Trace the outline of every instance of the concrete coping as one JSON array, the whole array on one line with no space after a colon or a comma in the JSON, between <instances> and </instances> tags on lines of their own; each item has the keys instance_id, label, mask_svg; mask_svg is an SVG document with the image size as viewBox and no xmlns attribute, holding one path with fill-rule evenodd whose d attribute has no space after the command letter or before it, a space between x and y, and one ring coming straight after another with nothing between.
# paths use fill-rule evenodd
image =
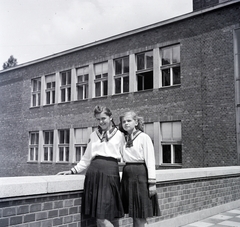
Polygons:
<instances>
[{"instance_id":1,"label":"concrete coping","mask_svg":"<svg viewBox=\"0 0 240 227\"><path fill-rule=\"evenodd\" d=\"M40 176L9 177L0 178L0 202L2 198L3 199L13 197L28 196L55 193L67 192L83 190L84 175L77 175L62 175ZM218 177L223 176L227 177L231 175L240 175L240 166L232 166L228 167L219 167L197 168L176 169L160 170L156 170L156 175L157 183L160 184L166 182L195 179L206 178Z\"/></svg>"}]
</instances>

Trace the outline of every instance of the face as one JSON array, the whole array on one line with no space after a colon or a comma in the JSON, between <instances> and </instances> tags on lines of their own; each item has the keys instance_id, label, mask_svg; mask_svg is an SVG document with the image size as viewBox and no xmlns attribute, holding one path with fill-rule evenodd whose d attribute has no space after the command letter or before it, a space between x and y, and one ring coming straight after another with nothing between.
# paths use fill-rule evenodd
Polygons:
<instances>
[{"instance_id":1,"label":"face","mask_svg":"<svg viewBox=\"0 0 240 227\"><path fill-rule=\"evenodd\" d=\"M96 115L95 117L98 122L98 125L103 129L101 130L106 131L110 129L112 125L111 121L112 119L112 118L108 116L104 113L103 112L101 113Z\"/></svg>"},{"instance_id":2,"label":"face","mask_svg":"<svg viewBox=\"0 0 240 227\"><path fill-rule=\"evenodd\" d=\"M136 130L135 127L136 125L137 127L137 122L133 119L132 115L129 113L130 114L125 114L127 115L123 116L122 121L122 125L123 129L129 133L131 133Z\"/></svg>"}]
</instances>

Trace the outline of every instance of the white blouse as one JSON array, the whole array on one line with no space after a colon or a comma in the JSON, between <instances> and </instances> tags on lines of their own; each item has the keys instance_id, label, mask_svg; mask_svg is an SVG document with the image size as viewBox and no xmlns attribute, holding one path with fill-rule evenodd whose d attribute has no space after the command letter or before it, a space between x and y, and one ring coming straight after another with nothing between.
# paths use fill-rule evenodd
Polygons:
<instances>
[{"instance_id":1,"label":"white blouse","mask_svg":"<svg viewBox=\"0 0 240 227\"><path fill-rule=\"evenodd\" d=\"M131 147L126 147L126 140L123 147L123 160L126 162L140 162L145 161L148 172L148 182L151 183L156 183L156 179L155 160L155 156L153 144L151 139L146 133L142 132L133 140L133 146Z\"/></svg>"},{"instance_id":2,"label":"white blouse","mask_svg":"<svg viewBox=\"0 0 240 227\"><path fill-rule=\"evenodd\" d=\"M96 156L113 157L111 158L120 159L121 157L121 153L120 149L122 148L123 135L122 134L118 129L114 136L107 141L105 140L101 141L96 132L95 130L90 136L90 140L88 144L84 154L78 164L76 165L71 169L73 173L79 173L87 169L90 164L91 160Z\"/></svg>"}]
</instances>

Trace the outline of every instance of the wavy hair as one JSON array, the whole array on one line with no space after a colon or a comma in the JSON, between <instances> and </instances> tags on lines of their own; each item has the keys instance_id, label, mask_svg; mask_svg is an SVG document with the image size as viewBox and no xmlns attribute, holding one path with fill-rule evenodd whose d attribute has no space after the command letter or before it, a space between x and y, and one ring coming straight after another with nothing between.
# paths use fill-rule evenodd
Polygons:
<instances>
[{"instance_id":1,"label":"wavy hair","mask_svg":"<svg viewBox=\"0 0 240 227\"><path fill-rule=\"evenodd\" d=\"M134 120L138 123L137 124L135 127L136 129L142 131L143 133L144 129L144 122L143 117L138 116L136 113L137 112L131 111L127 111L129 112L125 112L124 115L120 116L120 119L119 130L125 133L127 132L123 129L122 125L122 121L123 117L129 114L132 116L133 120Z\"/></svg>"}]
</instances>

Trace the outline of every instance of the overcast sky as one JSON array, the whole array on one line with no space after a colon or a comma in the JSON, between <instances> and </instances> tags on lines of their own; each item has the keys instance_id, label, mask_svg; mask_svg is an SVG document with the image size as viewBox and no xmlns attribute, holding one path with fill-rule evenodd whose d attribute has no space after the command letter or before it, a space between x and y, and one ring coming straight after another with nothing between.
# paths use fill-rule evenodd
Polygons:
<instances>
[{"instance_id":1,"label":"overcast sky","mask_svg":"<svg viewBox=\"0 0 240 227\"><path fill-rule=\"evenodd\" d=\"M188 13L192 11L192 0L0 0L0 70L2 69L2 65L12 55L17 59L19 64L34 60L66 50L99 40L128 31Z\"/></svg>"}]
</instances>

